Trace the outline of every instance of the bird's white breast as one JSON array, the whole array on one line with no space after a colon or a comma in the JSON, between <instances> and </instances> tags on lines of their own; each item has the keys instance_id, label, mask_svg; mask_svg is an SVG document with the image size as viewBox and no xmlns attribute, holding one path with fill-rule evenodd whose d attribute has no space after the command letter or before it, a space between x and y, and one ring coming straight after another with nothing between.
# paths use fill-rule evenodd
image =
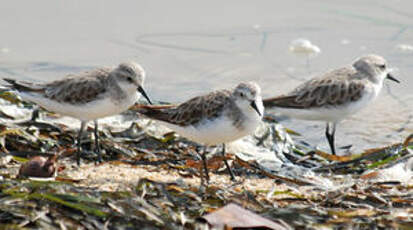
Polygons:
<instances>
[{"instance_id":1,"label":"bird's white breast","mask_svg":"<svg viewBox=\"0 0 413 230\"><path fill-rule=\"evenodd\" d=\"M46 98L39 94L29 93L21 93L22 98L29 101L33 102L46 109L50 111L58 113L62 115L73 117L83 121L95 120L101 118L118 114L126 110L131 106L139 99L139 95L135 91L133 94L129 94L123 100L114 102L108 93L103 97L89 102L84 104L74 104L59 102Z\"/></svg>"},{"instance_id":2,"label":"bird's white breast","mask_svg":"<svg viewBox=\"0 0 413 230\"><path fill-rule=\"evenodd\" d=\"M191 125L183 127L165 122L160 122L169 128L173 130L180 135L196 142L209 145L213 145L230 142L234 141L240 138L253 133L260 123L260 119L245 120L241 128L234 126L233 121L227 116L221 116L213 120L206 120L200 124L196 126Z\"/></svg>"},{"instance_id":3,"label":"bird's white breast","mask_svg":"<svg viewBox=\"0 0 413 230\"><path fill-rule=\"evenodd\" d=\"M303 109L295 109L276 107L272 108L273 111L278 112L284 115L298 119L309 120L320 120L330 122L338 122L368 106L376 99L382 87L382 84L367 84L364 91L362 96L359 100L348 103L343 105L323 107Z\"/></svg>"}]
</instances>

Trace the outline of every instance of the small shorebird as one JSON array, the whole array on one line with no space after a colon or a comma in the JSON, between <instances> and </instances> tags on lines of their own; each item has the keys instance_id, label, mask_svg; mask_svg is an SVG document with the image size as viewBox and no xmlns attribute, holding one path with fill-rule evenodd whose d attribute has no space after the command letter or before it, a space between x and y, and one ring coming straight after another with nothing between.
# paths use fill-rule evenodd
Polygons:
<instances>
[{"instance_id":1,"label":"small shorebird","mask_svg":"<svg viewBox=\"0 0 413 230\"><path fill-rule=\"evenodd\" d=\"M138 108L138 112L152 119L159 121L167 127L175 131L180 135L196 142L208 145L212 145L223 144L223 150L224 162L233 181L235 177L225 158L225 143L233 141L245 136L253 133L260 123L264 110L262 103L261 92L260 86L253 82L248 83L239 83L234 90L221 90L212 92L206 95L195 97L177 106L161 109L148 106ZM201 154L207 182L209 182L209 177L205 152Z\"/></svg>"},{"instance_id":2,"label":"small shorebird","mask_svg":"<svg viewBox=\"0 0 413 230\"><path fill-rule=\"evenodd\" d=\"M334 137L336 129L336 124L348 116L364 108L375 100L382 88L384 79L389 79L399 83L399 81L391 75L391 69L389 69L384 58L380 56L371 54L358 58L352 65L336 69L303 83L288 94L272 98L264 99L263 103L266 109L273 109L285 115L300 119L309 120L319 120L327 122L325 134L329 143L332 153L335 155Z\"/></svg>"},{"instance_id":3,"label":"small shorebird","mask_svg":"<svg viewBox=\"0 0 413 230\"><path fill-rule=\"evenodd\" d=\"M81 124L77 139L77 164L80 165L81 141L81 136L88 121L93 120L95 125L95 130L94 130L96 150L98 154L98 160L101 161L101 157L98 139L98 124L97 119L117 114L126 110L138 100L141 93L151 104L150 100L142 87L145 77L145 72L141 66L133 62L121 63L117 68L101 68L86 72L74 75L68 75L64 79L42 84L15 80L11 79L4 79L13 88L18 91L23 99L37 104L47 110L79 119Z\"/></svg>"}]
</instances>

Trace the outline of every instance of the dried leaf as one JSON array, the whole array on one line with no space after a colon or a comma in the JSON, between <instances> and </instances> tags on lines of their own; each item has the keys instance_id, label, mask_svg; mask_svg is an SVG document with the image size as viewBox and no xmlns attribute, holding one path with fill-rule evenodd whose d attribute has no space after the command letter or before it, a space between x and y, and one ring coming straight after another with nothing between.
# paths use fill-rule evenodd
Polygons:
<instances>
[{"instance_id":1,"label":"dried leaf","mask_svg":"<svg viewBox=\"0 0 413 230\"><path fill-rule=\"evenodd\" d=\"M405 140L403 143L403 148L405 149L410 145L413 140L413 134L410 134Z\"/></svg>"},{"instance_id":2,"label":"dried leaf","mask_svg":"<svg viewBox=\"0 0 413 230\"><path fill-rule=\"evenodd\" d=\"M367 209L358 209L354 210L347 210L333 211L329 211L329 215L334 215L340 217L346 218L363 217L370 217L376 215L377 212L375 210Z\"/></svg>"},{"instance_id":3,"label":"dried leaf","mask_svg":"<svg viewBox=\"0 0 413 230\"><path fill-rule=\"evenodd\" d=\"M296 136L301 136L301 134L291 129L287 128L285 128L285 130L288 134Z\"/></svg>"},{"instance_id":4,"label":"dried leaf","mask_svg":"<svg viewBox=\"0 0 413 230\"><path fill-rule=\"evenodd\" d=\"M0 90L0 98L7 101L11 102L13 104L19 104L21 101L13 92L4 90Z\"/></svg>"},{"instance_id":5,"label":"dried leaf","mask_svg":"<svg viewBox=\"0 0 413 230\"><path fill-rule=\"evenodd\" d=\"M315 150L315 154L329 160L330 161L335 161L344 162L349 161L353 158L350 156L340 156L329 154L325 152L317 150L316 152Z\"/></svg>"},{"instance_id":6,"label":"dried leaf","mask_svg":"<svg viewBox=\"0 0 413 230\"><path fill-rule=\"evenodd\" d=\"M16 128L14 129L6 129L0 132L0 137L1 137L9 135L16 135L20 136L23 135L23 131L20 129Z\"/></svg>"},{"instance_id":7,"label":"dried leaf","mask_svg":"<svg viewBox=\"0 0 413 230\"><path fill-rule=\"evenodd\" d=\"M272 229L277 230L292 229L291 227L279 224L264 218L233 203L231 203L217 210L202 217L205 220L215 229L222 229L249 228L253 228Z\"/></svg>"},{"instance_id":8,"label":"dried leaf","mask_svg":"<svg viewBox=\"0 0 413 230\"><path fill-rule=\"evenodd\" d=\"M207 160L207 168L215 171L222 167L223 165L223 159L225 159L221 156L215 156ZM195 168L199 170L203 168L203 161L201 160L196 161L191 159L187 159L189 160L186 160L186 166L188 167Z\"/></svg>"},{"instance_id":9,"label":"dried leaf","mask_svg":"<svg viewBox=\"0 0 413 230\"><path fill-rule=\"evenodd\" d=\"M359 177L362 179L366 179L364 180L375 178L379 175L379 172L375 171L373 172L371 172L367 174L365 174Z\"/></svg>"},{"instance_id":10,"label":"dried leaf","mask_svg":"<svg viewBox=\"0 0 413 230\"><path fill-rule=\"evenodd\" d=\"M82 179L76 179L64 177L57 176L55 179L55 181L57 181L69 183L78 183L82 181Z\"/></svg>"}]
</instances>

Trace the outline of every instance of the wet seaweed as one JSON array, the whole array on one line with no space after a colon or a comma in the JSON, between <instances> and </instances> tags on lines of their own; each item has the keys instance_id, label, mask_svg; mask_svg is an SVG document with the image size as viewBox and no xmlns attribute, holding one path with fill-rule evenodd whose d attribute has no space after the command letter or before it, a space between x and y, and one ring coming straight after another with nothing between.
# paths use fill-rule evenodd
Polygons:
<instances>
[{"instance_id":1,"label":"wet seaweed","mask_svg":"<svg viewBox=\"0 0 413 230\"><path fill-rule=\"evenodd\" d=\"M77 168L74 157L73 137L77 135L75 130L61 123L38 120L32 123L23 121L16 122L11 118L0 127L0 228L13 229L167 229L199 229L208 227L208 222L202 221L200 217L210 214L230 203L234 203L284 227L301 229L338 228L367 229L371 228L408 229L413 227L413 194L412 189L413 135L398 143L386 147L368 150L350 157L333 156L294 142L291 136L300 134L286 129L273 120L267 120L254 136L245 139L243 144L251 147L238 152L228 151L226 157L237 176L237 182L230 182L220 155L214 153L214 148L208 148L208 165L213 178L208 187L200 186L199 180L202 163L198 153L203 147L162 129L152 122L142 121L132 117L131 125L116 131L110 129L100 131L103 162L96 165L92 135L86 136L82 147L87 151L82 156L82 166ZM37 156L48 157L58 154L57 175L53 180L38 180L31 178L17 178L20 165ZM257 159L254 154L268 154L265 159ZM14 101L20 108L32 108Z\"/></svg>"}]
</instances>

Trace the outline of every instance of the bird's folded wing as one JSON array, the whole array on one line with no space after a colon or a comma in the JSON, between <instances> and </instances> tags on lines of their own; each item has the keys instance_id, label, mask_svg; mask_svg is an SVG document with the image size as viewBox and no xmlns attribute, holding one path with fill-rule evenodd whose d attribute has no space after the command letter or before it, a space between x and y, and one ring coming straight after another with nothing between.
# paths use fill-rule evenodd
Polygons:
<instances>
[{"instance_id":1,"label":"bird's folded wing","mask_svg":"<svg viewBox=\"0 0 413 230\"><path fill-rule=\"evenodd\" d=\"M278 107L298 109L316 108L326 106L339 106L348 103L352 101L356 101L362 97L365 85L358 81L333 81L330 79L325 80L314 80L303 86L298 88L291 93L287 95L265 99L263 101L264 107Z\"/></svg>"},{"instance_id":2,"label":"bird's folded wing","mask_svg":"<svg viewBox=\"0 0 413 230\"><path fill-rule=\"evenodd\" d=\"M198 124L201 120L208 119L213 119L219 116L223 112L222 108L227 101L227 94L220 92L214 92L207 95L203 96L196 97L192 99L177 106L166 108L162 108L151 106L140 106L136 111L148 117L153 119L162 121L181 126L194 125Z\"/></svg>"},{"instance_id":3,"label":"bird's folded wing","mask_svg":"<svg viewBox=\"0 0 413 230\"><path fill-rule=\"evenodd\" d=\"M75 104L82 104L90 102L97 99L100 95L104 94L107 90L102 80L98 78L82 78L75 81L68 79L57 81L50 83L45 86L45 97L60 102Z\"/></svg>"}]
</instances>

